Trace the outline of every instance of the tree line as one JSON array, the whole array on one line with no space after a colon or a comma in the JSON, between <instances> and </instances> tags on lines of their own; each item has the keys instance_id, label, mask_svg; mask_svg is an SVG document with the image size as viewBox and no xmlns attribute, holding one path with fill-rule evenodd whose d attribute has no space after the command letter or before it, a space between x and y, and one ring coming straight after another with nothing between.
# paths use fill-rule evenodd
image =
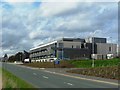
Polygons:
<instances>
[{"instance_id":1,"label":"tree line","mask_svg":"<svg viewBox=\"0 0 120 90\"><path fill-rule=\"evenodd\" d=\"M14 55L12 55L8 57L6 53L4 56L4 61L11 62L19 61L24 62L24 59L28 59L30 54L30 53L24 50L23 52L19 52ZM6 61L6 59L7 59L7 60Z\"/></svg>"}]
</instances>

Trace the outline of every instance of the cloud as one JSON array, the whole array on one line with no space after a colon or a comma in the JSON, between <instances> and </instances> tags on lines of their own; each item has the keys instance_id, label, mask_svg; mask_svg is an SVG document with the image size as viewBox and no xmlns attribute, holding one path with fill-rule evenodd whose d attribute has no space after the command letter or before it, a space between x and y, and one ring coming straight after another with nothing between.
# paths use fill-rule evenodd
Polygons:
<instances>
[{"instance_id":1,"label":"cloud","mask_svg":"<svg viewBox=\"0 0 120 90\"><path fill-rule=\"evenodd\" d=\"M12 54L18 52L18 51L27 50L29 51L29 49L40 44L44 43L63 37L77 37L85 38L91 35L89 34L93 32L96 30L101 30L101 32L97 33L96 32L96 36L105 37L113 36L114 42L117 42L117 20L118 16L117 11L117 3L108 3L110 2L102 3L96 3L88 2L90 3L78 2L72 2L74 3L68 2L63 2L65 3L59 2L38 2L23 3L25 2L14 4L7 2L6 2L2 4L1 10L2 14L0 14L2 17L2 23L1 21L2 29L2 42L3 54L5 53Z\"/></svg>"},{"instance_id":2,"label":"cloud","mask_svg":"<svg viewBox=\"0 0 120 90\"><path fill-rule=\"evenodd\" d=\"M40 12L43 14L41 15L46 17L55 15L60 14L73 9L77 8L77 4L79 3L75 2L71 2L73 3L69 2L53 2L49 3L51 2L46 3L48 2L44 2L41 4L40 11Z\"/></svg>"}]
</instances>

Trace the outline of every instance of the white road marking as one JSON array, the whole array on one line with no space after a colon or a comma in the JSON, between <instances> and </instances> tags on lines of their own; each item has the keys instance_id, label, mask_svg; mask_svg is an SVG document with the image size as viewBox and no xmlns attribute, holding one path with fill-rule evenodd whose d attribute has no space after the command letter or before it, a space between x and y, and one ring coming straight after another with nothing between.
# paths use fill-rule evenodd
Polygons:
<instances>
[{"instance_id":1,"label":"white road marking","mask_svg":"<svg viewBox=\"0 0 120 90\"><path fill-rule=\"evenodd\" d=\"M73 86L72 85L74 84L70 83L64 82L65 84Z\"/></svg>"},{"instance_id":2,"label":"white road marking","mask_svg":"<svg viewBox=\"0 0 120 90\"><path fill-rule=\"evenodd\" d=\"M42 77L48 79L48 77L44 76Z\"/></svg>"},{"instance_id":3,"label":"white road marking","mask_svg":"<svg viewBox=\"0 0 120 90\"><path fill-rule=\"evenodd\" d=\"M39 68L42 69L46 69L44 68Z\"/></svg>"},{"instance_id":4,"label":"white road marking","mask_svg":"<svg viewBox=\"0 0 120 90\"><path fill-rule=\"evenodd\" d=\"M110 84L118 86L118 83L111 82L99 80L92 79L79 77L78 76L74 76L66 74L58 73L54 72L54 73L50 71L49 72L49 73L53 73L53 74L65 76L69 77L74 78L85 80L91 81L95 82L104 83ZM23 66L19 65L21 67L26 67L27 69L27 66ZM30 69L32 69L31 67ZM46 72L48 72L47 70Z\"/></svg>"},{"instance_id":5,"label":"white road marking","mask_svg":"<svg viewBox=\"0 0 120 90\"><path fill-rule=\"evenodd\" d=\"M48 71L50 72L48 73L53 73L53 74L65 76L78 79L86 80L96 82L103 83L110 84L118 86L118 83L111 82L99 80L92 79L79 77L78 76L74 76L66 74L59 73L53 72Z\"/></svg>"},{"instance_id":6,"label":"white road marking","mask_svg":"<svg viewBox=\"0 0 120 90\"><path fill-rule=\"evenodd\" d=\"M70 83L67 83L67 84L72 86L74 84Z\"/></svg>"},{"instance_id":7,"label":"white road marking","mask_svg":"<svg viewBox=\"0 0 120 90\"><path fill-rule=\"evenodd\" d=\"M33 73L33 75L38 75L35 73Z\"/></svg>"},{"instance_id":8,"label":"white road marking","mask_svg":"<svg viewBox=\"0 0 120 90\"><path fill-rule=\"evenodd\" d=\"M57 72L53 72L46 70L44 71L46 72L55 74Z\"/></svg>"}]
</instances>

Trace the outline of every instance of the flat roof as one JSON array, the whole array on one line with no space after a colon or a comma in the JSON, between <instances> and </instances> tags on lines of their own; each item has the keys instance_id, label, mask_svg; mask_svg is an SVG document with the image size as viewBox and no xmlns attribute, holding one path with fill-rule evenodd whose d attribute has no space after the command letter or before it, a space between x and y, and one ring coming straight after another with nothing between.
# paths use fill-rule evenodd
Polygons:
<instances>
[{"instance_id":1,"label":"flat roof","mask_svg":"<svg viewBox=\"0 0 120 90\"><path fill-rule=\"evenodd\" d=\"M51 42L44 44L38 46L30 49L31 50L33 50L43 47L56 43L58 42L56 41L52 41L54 42Z\"/></svg>"}]
</instances>

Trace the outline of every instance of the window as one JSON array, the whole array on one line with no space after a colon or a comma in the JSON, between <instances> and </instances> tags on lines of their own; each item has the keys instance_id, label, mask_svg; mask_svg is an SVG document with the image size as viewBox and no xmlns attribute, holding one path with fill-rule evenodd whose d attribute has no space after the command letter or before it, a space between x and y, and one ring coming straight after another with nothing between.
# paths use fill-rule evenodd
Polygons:
<instances>
[{"instance_id":1,"label":"window","mask_svg":"<svg viewBox=\"0 0 120 90\"><path fill-rule=\"evenodd\" d=\"M77 45L76 48L80 48L80 45Z\"/></svg>"},{"instance_id":2,"label":"window","mask_svg":"<svg viewBox=\"0 0 120 90\"><path fill-rule=\"evenodd\" d=\"M64 47L64 44L63 43L59 43L59 47Z\"/></svg>"},{"instance_id":3,"label":"window","mask_svg":"<svg viewBox=\"0 0 120 90\"><path fill-rule=\"evenodd\" d=\"M55 47L57 47L57 43L55 43Z\"/></svg>"},{"instance_id":4,"label":"window","mask_svg":"<svg viewBox=\"0 0 120 90\"><path fill-rule=\"evenodd\" d=\"M72 47L73 49L73 44Z\"/></svg>"},{"instance_id":5,"label":"window","mask_svg":"<svg viewBox=\"0 0 120 90\"><path fill-rule=\"evenodd\" d=\"M111 47L109 47L109 51L111 51Z\"/></svg>"},{"instance_id":6,"label":"window","mask_svg":"<svg viewBox=\"0 0 120 90\"><path fill-rule=\"evenodd\" d=\"M84 44L81 44L81 48L84 48Z\"/></svg>"}]
</instances>

